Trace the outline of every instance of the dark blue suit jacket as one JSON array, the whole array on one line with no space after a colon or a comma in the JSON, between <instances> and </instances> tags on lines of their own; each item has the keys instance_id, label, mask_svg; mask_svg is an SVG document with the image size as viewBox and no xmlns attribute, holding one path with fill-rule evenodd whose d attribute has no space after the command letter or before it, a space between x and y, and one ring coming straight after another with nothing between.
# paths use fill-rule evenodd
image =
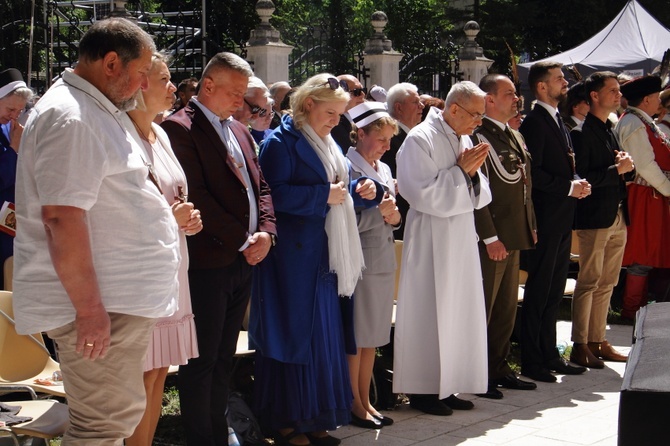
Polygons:
<instances>
[{"instance_id":1,"label":"dark blue suit jacket","mask_svg":"<svg viewBox=\"0 0 670 446\"><path fill-rule=\"evenodd\" d=\"M568 196L574 175L571 158L568 154L568 147L564 137L554 119L544 107L538 104L533 109L523 121L520 130L525 140L532 159L532 195L537 223L538 234L546 233L557 234L569 232L572 228L576 203L576 199Z\"/></svg>"}]
</instances>

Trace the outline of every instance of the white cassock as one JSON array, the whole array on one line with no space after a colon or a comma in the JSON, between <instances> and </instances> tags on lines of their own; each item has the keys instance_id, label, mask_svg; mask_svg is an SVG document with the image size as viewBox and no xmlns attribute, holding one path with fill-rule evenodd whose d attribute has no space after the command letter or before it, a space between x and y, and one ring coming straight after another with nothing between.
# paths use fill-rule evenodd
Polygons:
<instances>
[{"instance_id":1,"label":"white cassock","mask_svg":"<svg viewBox=\"0 0 670 446\"><path fill-rule=\"evenodd\" d=\"M432 108L425 121L411 130L397 154L397 178L399 191L410 204L405 231L398 299L395 334L393 389L395 393L424 394L438 394L441 399L455 393L484 393L487 389L488 378L485 304L473 211L490 204L491 194L487 179L479 172L480 190L478 197L469 186L463 171L456 164L458 155L473 145L467 136L459 138L444 120L439 109Z\"/></svg>"}]
</instances>

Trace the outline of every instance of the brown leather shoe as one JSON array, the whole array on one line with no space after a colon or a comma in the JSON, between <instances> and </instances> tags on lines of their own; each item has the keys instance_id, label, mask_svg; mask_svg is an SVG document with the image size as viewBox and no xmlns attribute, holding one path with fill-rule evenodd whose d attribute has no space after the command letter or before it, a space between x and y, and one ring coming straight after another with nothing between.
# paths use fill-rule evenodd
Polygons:
<instances>
[{"instance_id":1,"label":"brown leather shoe","mask_svg":"<svg viewBox=\"0 0 670 446\"><path fill-rule=\"evenodd\" d=\"M605 365L603 361L599 359L593 354L591 350L587 344L574 343L572 349L570 356L570 361L579 365L586 367L597 369L602 369Z\"/></svg>"},{"instance_id":2,"label":"brown leather shoe","mask_svg":"<svg viewBox=\"0 0 670 446\"><path fill-rule=\"evenodd\" d=\"M627 355L624 355L614 349L612 345L605 339L602 343L593 342L589 342L588 347L594 356L606 361L619 362L626 362L628 358Z\"/></svg>"}]
</instances>

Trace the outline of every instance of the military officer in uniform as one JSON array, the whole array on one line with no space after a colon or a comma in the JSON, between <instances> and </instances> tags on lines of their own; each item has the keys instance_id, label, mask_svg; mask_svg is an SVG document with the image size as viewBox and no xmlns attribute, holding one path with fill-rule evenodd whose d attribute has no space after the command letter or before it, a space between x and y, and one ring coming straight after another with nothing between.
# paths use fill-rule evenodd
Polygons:
<instances>
[{"instance_id":1,"label":"military officer in uniform","mask_svg":"<svg viewBox=\"0 0 670 446\"><path fill-rule=\"evenodd\" d=\"M491 148L482 170L489 180L493 198L490 204L474 211L486 303L489 381L487 393L479 395L493 399L501 399L504 395L497 387L521 390L534 390L537 384L520 380L505 361L510 349L510 339L514 326L518 301L519 251L532 248L536 241L536 224L531 196L530 161L522 135L505 124L517 114L518 99L513 82L502 74L489 74L482 79L479 86L486 93L485 106L486 113L481 126L474 132L473 143L488 142Z\"/></svg>"}]
</instances>

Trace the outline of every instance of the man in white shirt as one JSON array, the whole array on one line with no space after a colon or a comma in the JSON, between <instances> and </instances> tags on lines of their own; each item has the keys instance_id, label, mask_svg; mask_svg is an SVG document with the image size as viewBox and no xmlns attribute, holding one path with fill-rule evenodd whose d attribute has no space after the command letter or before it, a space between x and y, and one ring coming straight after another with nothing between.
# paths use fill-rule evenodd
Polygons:
<instances>
[{"instance_id":1,"label":"man in white shirt","mask_svg":"<svg viewBox=\"0 0 670 446\"><path fill-rule=\"evenodd\" d=\"M17 330L24 334L46 331L57 344L70 415L70 425L63 439L67 445L120 445L133 431L144 411L143 362L155 318L172 314L177 304L178 228L169 206L151 179L152 169L146 154L127 130L134 128L125 111L133 107L140 87L146 87L154 45L150 36L129 20L115 18L96 22L82 38L79 47L79 62L74 70L67 70L40 100L26 126L20 147L17 178L16 207L19 227L15 245L14 300Z\"/></svg>"}]
</instances>

